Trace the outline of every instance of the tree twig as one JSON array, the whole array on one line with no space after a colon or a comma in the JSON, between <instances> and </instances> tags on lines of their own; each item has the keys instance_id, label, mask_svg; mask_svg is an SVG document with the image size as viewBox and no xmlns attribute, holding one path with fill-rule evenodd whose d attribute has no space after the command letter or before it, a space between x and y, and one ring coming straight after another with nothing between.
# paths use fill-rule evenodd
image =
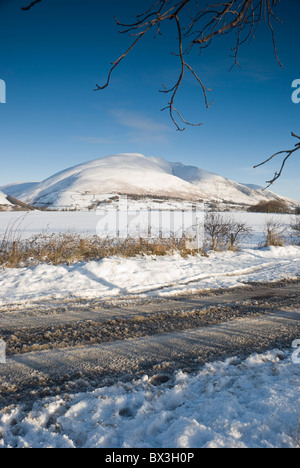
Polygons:
<instances>
[{"instance_id":1,"label":"tree twig","mask_svg":"<svg viewBox=\"0 0 300 468\"><path fill-rule=\"evenodd\" d=\"M207 92L211 90L205 86L199 76L191 65L187 63L185 57L196 47L200 48L200 52L204 49L210 47L216 37L236 32L237 38L236 44L233 48L234 65L238 65L238 55L240 47L246 42L254 37L254 33L259 23L264 20L271 31L274 52L277 62L281 65L277 52L274 29L272 23L273 19L280 21L274 14L274 9L281 0L232 0L218 1L204 5L196 0L156 0L144 13L136 15L136 21L129 24L123 23L116 19L117 24L121 27L120 33L127 34L131 37L136 37L135 41L120 58L113 63L108 74L108 78L104 86L96 85L95 91L103 90L109 85L112 73L126 56L134 49L137 44L153 27L156 31L155 37L163 35L162 26L170 22L175 22L178 35L179 53L173 55L180 57L179 76L174 86L169 89L164 85L161 93L172 94L167 106L161 110L169 109L170 117L179 132L184 130L180 124L178 118L186 125L197 126L202 124L187 122L175 106L175 100L183 81L186 69L190 71L202 89L206 108L209 108Z\"/></svg>"},{"instance_id":2,"label":"tree twig","mask_svg":"<svg viewBox=\"0 0 300 468\"><path fill-rule=\"evenodd\" d=\"M279 171L276 171L273 178L270 180L265 182L269 185L265 188L265 190L267 189L277 181L281 176L288 160L296 151L300 150L300 140L300 136L299 136L292 132L291 135L299 140L299 142L294 145L296 146L292 149L280 151L274 154L266 160L259 164L253 167L256 168L261 167L280 155L286 155L283 160Z\"/></svg>"},{"instance_id":3,"label":"tree twig","mask_svg":"<svg viewBox=\"0 0 300 468\"><path fill-rule=\"evenodd\" d=\"M42 1L43 0L36 0L32 2L27 6L22 8L23 11L28 11L34 6L38 3Z\"/></svg>"}]
</instances>

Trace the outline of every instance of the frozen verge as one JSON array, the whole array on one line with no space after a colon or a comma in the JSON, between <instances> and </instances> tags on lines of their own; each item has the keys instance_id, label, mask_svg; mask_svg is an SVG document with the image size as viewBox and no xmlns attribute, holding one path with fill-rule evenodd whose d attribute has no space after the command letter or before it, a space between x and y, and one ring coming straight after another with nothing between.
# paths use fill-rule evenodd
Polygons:
<instances>
[{"instance_id":1,"label":"frozen verge","mask_svg":"<svg viewBox=\"0 0 300 468\"><path fill-rule=\"evenodd\" d=\"M70 266L62 265L58 266L43 264L30 268L6 269L1 273L0 282L0 304L41 300L53 300L70 298L85 299L109 299L125 297L158 297L167 297L182 293L187 294L196 293L203 290L242 287L247 283L256 282L266 283L286 279L294 279L300 277L300 247L294 246L274 247L262 249L247 249L237 252L211 252L207 258L200 255L183 258L179 255L160 257L155 256L127 258L111 257L102 260L76 264Z\"/></svg>"},{"instance_id":2,"label":"frozen verge","mask_svg":"<svg viewBox=\"0 0 300 468\"><path fill-rule=\"evenodd\" d=\"M0 412L0 447L68 448L85 447L120 448L171 448L225 447L242 448L297 448L300 443L299 421L300 407L300 367L292 362L290 350L286 351L273 350L262 354L254 354L244 360L236 357L204 365L198 373L190 374L180 371L175 373L170 379L161 380L145 375L140 379L101 388L93 392L59 396L36 401L30 409L21 404L8 407Z\"/></svg>"}]
</instances>

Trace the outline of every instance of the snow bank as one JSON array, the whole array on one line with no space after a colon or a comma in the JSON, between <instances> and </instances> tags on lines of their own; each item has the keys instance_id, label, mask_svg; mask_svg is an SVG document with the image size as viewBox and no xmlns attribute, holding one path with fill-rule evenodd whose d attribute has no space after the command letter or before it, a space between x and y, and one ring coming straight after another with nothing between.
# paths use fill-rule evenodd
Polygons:
<instances>
[{"instance_id":1,"label":"snow bank","mask_svg":"<svg viewBox=\"0 0 300 468\"><path fill-rule=\"evenodd\" d=\"M145 376L140 380L99 389L90 393L81 393L64 398L60 396L37 401L29 412L21 405L10 407L0 413L0 447L26 447L43 448L47 447L128 448L223 448L294 448L299 446L300 387L299 383L300 367L292 362L290 353L276 350L260 355L255 354L243 361L233 358L205 365L196 375L189 375L179 371L167 383L160 385L152 378Z\"/></svg>"},{"instance_id":2,"label":"snow bank","mask_svg":"<svg viewBox=\"0 0 300 468\"><path fill-rule=\"evenodd\" d=\"M7 269L1 272L0 281L0 304L9 303L18 301L73 297L82 298L99 298L128 297L136 295L163 296L184 293L194 293L200 290L237 287L241 287L250 282L271 282L276 280L298 278L300 274L300 247L289 246L258 250L248 249L238 252L228 252L212 253L207 257L196 256L184 259L179 255L160 257L141 257L125 259L116 257L104 259L101 261L76 264L72 266L57 266L42 264L33 268Z\"/></svg>"}]
</instances>

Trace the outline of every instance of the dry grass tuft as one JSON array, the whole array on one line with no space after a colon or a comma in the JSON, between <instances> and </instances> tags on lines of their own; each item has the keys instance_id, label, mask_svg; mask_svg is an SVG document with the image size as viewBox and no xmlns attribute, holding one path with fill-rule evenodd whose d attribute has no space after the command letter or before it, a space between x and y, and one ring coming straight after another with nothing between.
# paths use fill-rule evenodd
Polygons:
<instances>
[{"instance_id":1,"label":"dry grass tuft","mask_svg":"<svg viewBox=\"0 0 300 468\"><path fill-rule=\"evenodd\" d=\"M5 268L16 268L30 266L34 266L41 263L46 263L56 265L65 264L69 265L78 262L97 260L113 256L118 256L130 258L139 255L146 255L163 256L177 252L184 257L194 253L194 252L186 248L186 243L184 239L168 238L147 239L139 238L115 239L108 237L103 238L96 235L84 236L76 233L40 234L27 239L22 239L21 235L16 233L13 225L0 240L0 265Z\"/></svg>"},{"instance_id":2,"label":"dry grass tuft","mask_svg":"<svg viewBox=\"0 0 300 468\"><path fill-rule=\"evenodd\" d=\"M266 223L265 230L265 240L264 247L274 246L278 247L282 247L284 246L286 241L287 227L282 223L273 219L269 219Z\"/></svg>"}]
</instances>

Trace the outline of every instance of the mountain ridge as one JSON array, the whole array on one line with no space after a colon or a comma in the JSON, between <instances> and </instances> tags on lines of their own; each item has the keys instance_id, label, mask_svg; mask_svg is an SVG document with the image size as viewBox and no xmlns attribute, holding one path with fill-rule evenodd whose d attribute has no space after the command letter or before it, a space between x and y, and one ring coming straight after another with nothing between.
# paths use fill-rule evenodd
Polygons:
<instances>
[{"instance_id":1,"label":"mountain ridge","mask_svg":"<svg viewBox=\"0 0 300 468\"><path fill-rule=\"evenodd\" d=\"M90 205L110 194L134 195L148 197L160 197L186 200L237 204L251 206L261 201L278 200L284 200L296 205L296 202L268 191L264 191L255 187L238 183L212 172L207 171L198 167L177 162L170 162L160 157L149 157L136 153L122 153L85 162L58 172L39 183L29 183L10 185L0 188L4 192L34 206L45 206L58 209L69 208L87 209Z\"/></svg>"}]
</instances>

